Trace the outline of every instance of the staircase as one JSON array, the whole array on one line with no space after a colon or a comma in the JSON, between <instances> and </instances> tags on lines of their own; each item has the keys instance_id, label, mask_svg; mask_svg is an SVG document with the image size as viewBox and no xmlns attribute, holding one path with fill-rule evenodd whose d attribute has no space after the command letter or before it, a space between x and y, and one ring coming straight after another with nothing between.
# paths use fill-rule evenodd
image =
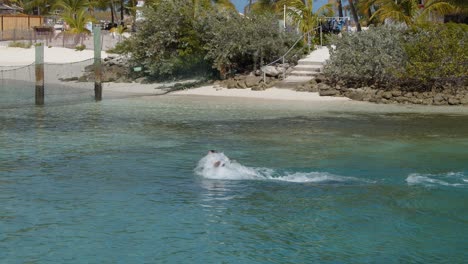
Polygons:
<instances>
[{"instance_id":1,"label":"staircase","mask_svg":"<svg viewBox=\"0 0 468 264\"><path fill-rule=\"evenodd\" d=\"M279 82L276 86L278 88L282 88L289 89L294 88L302 84L306 83L314 78L314 76L321 72L325 63L329 58L329 52L327 47L319 47L319 48L310 53L308 56L298 61L298 63L293 70L283 81Z\"/></svg>"}]
</instances>

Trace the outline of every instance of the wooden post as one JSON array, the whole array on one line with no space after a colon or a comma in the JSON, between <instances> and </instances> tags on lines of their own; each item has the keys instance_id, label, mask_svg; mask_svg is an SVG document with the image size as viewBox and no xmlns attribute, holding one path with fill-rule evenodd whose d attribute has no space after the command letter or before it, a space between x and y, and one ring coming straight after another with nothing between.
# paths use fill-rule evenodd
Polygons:
<instances>
[{"instance_id":1,"label":"wooden post","mask_svg":"<svg viewBox=\"0 0 468 264\"><path fill-rule=\"evenodd\" d=\"M35 101L36 105L44 105L44 94L45 96L44 89L44 47L42 44L35 46L35 75L36 79L35 92Z\"/></svg>"},{"instance_id":2,"label":"wooden post","mask_svg":"<svg viewBox=\"0 0 468 264\"><path fill-rule=\"evenodd\" d=\"M94 87L95 93L95 100L97 101L101 101L102 99L102 78L101 57L101 28L97 26L96 25L93 29L94 51L94 61L95 83Z\"/></svg>"}]
</instances>

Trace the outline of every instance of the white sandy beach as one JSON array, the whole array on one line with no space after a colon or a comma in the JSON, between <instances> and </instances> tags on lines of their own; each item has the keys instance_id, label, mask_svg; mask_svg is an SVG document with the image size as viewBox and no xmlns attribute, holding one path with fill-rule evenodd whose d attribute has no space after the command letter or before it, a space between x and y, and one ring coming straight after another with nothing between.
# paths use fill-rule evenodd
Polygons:
<instances>
[{"instance_id":1,"label":"white sandy beach","mask_svg":"<svg viewBox=\"0 0 468 264\"><path fill-rule=\"evenodd\" d=\"M192 95L211 96L234 97L249 98L264 99L296 101L350 101L350 99L341 97L325 97L321 96L317 93L305 92L300 92L287 89L279 89L274 87L263 91L253 91L250 89L232 89L222 88L211 86L206 86L198 88L190 89L175 92L172 94L179 95Z\"/></svg>"},{"instance_id":2,"label":"white sandy beach","mask_svg":"<svg viewBox=\"0 0 468 264\"><path fill-rule=\"evenodd\" d=\"M94 50L89 50L77 51L73 49L64 48L58 47L50 47L52 48L44 47L44 63L64 63L77 62L86 60L94 58ZM18 66L29 65L35 61L35 49L36 48L32 47L28 49L22 48L14 48L10 47L0 46L0 66ZM103 58L107 57L107 53L104 50L101 54L102 59Z\"/></svg>"}]
</instances>

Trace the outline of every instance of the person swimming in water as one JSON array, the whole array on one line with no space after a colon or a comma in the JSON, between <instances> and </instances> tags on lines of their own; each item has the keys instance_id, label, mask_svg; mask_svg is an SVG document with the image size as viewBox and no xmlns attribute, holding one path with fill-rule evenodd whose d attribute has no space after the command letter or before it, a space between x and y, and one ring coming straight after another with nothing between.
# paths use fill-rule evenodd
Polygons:
<instances>
[{"instance_id":1,"label":"person swimming in water","mask_svg":"<svg viewBox=\"0 0 468 264\"><path fill-rule=\"evenodd\" d=\"M220 167L224 167L225 165L225 163L220 160L218 160L214 162L213 165L216 168ZM216 150L209 150L208 153L208 155L213 154L218 154L220 153Z\"/></svg>"}]
</instances>

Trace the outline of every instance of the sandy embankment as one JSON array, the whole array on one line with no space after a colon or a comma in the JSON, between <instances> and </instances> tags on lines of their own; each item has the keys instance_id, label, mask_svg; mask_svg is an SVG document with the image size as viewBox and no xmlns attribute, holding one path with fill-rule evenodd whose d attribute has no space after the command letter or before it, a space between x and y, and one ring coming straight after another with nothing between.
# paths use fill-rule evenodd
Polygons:
<instances>
[{"instance_id":1,"label":"sandy embankment","mask_svg":"<svg viewBox=\"0 0 468 264\"><path fill-rule=\"evenodd\" d=\"M262 99L285 100L316 101L347 101L347 98L327 97L320 97L318 93L298 92L292 90L271 88L264 91L253 91L250 89L223 89L212 86L203 87L174 92L170 94L181 96L212 96L233 97ZM88 50L78 51L71 49L56 47L45 47L44 52L44 63L67 63L83 61L94 58L94 51ZM0 47L0 66L19 66L28 65L34 62L35 58L35 52L34 48L25 49L21 48ZM111 92L137 94L160 94L162 90L155 89L163 85L170 85L170 83L159 84L119 83L103 83L104 92ZM103 51L101 55L103 59L109 55Z\"/></svg>"}]
</instances>

